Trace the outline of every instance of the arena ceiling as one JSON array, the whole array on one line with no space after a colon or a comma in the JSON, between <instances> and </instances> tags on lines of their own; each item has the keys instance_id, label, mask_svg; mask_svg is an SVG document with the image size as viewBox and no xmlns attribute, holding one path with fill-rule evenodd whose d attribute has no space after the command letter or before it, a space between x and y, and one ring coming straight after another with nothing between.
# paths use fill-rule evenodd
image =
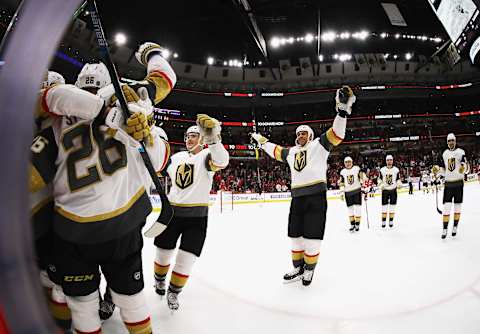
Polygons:
<instances>
[{"instance_id":1,"label":"arena ceiling","mask_svg":"<svg viewBox=\"0 0 480 334\"><path fill-rule=\"evenodd\" d=\"M155 40L178 53L180 60L198 63L204 63L209 56L219 60L236 59L255 61L264 59L264 52L272 64L281 59L297 59L301 57L316 57L320 54L347 53L400 53L413 52L428 56L434 53L441 44L421 41L378 37L381 33L435 36L447 40L447 34L431 9L428 0L364 0L360 1L316 0L218 0L200 1L178 0L174 1L138 2L135 5L114 0L97 0L108 35L123 32L128 38L128 44L133 47L142 41ZM270 42L276 36L287 38L305 36L309 33L316 34L320 27L320 34L331 31L344 32L367 31L378 35L361 41L350 38L342 40L338 38L333 42L320 42L320 50L316 40L310 43L300 42L273 48ZM408 26L393 26L382 6L382 2L395 3L398 7ZM262 51L263 38L265 40L266 50Z\"/></svg>"}]
</instances>

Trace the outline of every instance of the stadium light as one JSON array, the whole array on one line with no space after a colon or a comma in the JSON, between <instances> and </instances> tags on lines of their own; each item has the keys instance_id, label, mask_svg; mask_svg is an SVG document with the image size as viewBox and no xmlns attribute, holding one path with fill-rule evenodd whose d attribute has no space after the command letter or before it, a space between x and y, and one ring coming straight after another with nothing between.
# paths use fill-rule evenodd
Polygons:
<instances>
[{"instance_id":1,"label":"stadium light","mask_svg":"<svg viewBox=\"0 0 480 334\"><path fill-rule=\"evenodd\" d=\"M321 36L321 39L326 42L333 42L336 38L336 33L332 31L330 31L325 33ZM349 36L350 38L350 33ZM344 37L346 36L345 34Z\"/></svg>"},{"instance_id":2,"label":"stadium light","mask_svg":"<svg viewBox=\"0 0 480 334\"><path fill-rule=\"evenodd\" d=\"M339 56L339 60L342 62L348 61L352 59L352 58L351 54L342 54Z\"/></svg>"},{"instance_id":3,"label":"stadium light","mask_svg":"<svg viewBox=\"0 0 480 334\"><path fill-rule=\"evenodd\" d=\"M357 37L361 40L365 40L368 37L369 33L367 31L363 30L359 33L359 37Z\"/></svg>"},{"instance_id":4,"label":"stadium light","mask_svg":"<svg viewBox=\"0 0 480 334\"><path fill-rule=\"evenodd\" d=\"M270 44L272 47L273 48L278 48L280 45L280 39L277 37L273 37L270 42Z\"/></svg>"},{"instance_id":5,"label":"stadium light","mask_svg":"<svg viewBox=\"0 0 480 334\"><path fill-rule=\"evenodd\" d=\"M410 60L412 58L412 54L410 53L406 53L405 58L406 60Z\"/></svg>"},{"instance_id":6,"label":"stadium light","mask_svg":"<svg viewBox=\"0 0 480 334\"><path fill-rule=\"evenodd\" d=\"M383 39L387 37L387 33L383 32L384 33L381 33L380 37Z\"/></svg>"},{"instance_id":7,"label":"stadium light","mask_svg":"<svg viewBox=\"0 0 480 334\"><path fill-rule=\"evenodd\" d=\"M305 35L305 41L306 43L310 43L314 40L314 36L311 34L309 33Z\"/></svg>"},{"instance_id":8,"label":"stadium light","mask_svg":"<svg viewBox=\"0 0 480 334\"><path fill-rule=\"evenodd\" d=\"M293 44L295 39L293 38L295 37L289 37L287 41L288 41L289 44Z\"/></svg>"},{"instance_id":9,"label":"stadium light","mask_svg":"<svg viewBox=\"0 0 480 334\"><path fill-rule=\"evenodd\" d=\"M119 46L124 45L126 43L127 39L126 35L122 33L117 33L115 36L115 43Z\"/></svg>"},{"instance_id":10,"label":"stadium light","mask_svg":"<svg viewBox=\"0 0 480 334\"><path fill-rule=\"evenodd\" d=\"M258 61L258 65L262 65L262 61Z\"/></svg>"},{"instance_id":11,"label":"stadium light","mask_svg":"<svg viewBox=\"0 0 480 334\"><path fill-rule=\"evenodd\" d=\"M227 66L228 64L227 60L226 62L225 60L223 63L224 66Z\"/></svg>"},{"instance_id":12,"label":"stadium light","mask_svg":"<svg viewBox=\"0 0 480 334\"><path fill-rule=\"evenodd\" d=\"M393 57L395 59L399 58L397 57L399 56L395 54Z\"/></svg>"},{"instance_id":13,"label":"stadium light","mask_svg":"<svg viewBox=\"0 0 480 334\"><path fill-rule=\"evenodd\" d=\"M339 55L338 54L334 54L333 57L334 59L338 59L339 57Z\"/></svg>"},{"instance_id":14,"label":"stadium light","mask_svg":"<svg viewBox=\"0 0 480 334\"><path fill-rule=\"evenodd\" d=\"M209 65L213 65L215 61L216 60L212 57L208 57L207 60L207 64Z\"/></svg>"},{"instance_id":15,"label":"stadium light","mask_svg":"<svg viewBox=\"0 0 480 334\"><path fill-rule=\"evenodd\" d=\"M399 39L401 35L398 33L396 35L395 33L395 38L398 39Z\"/></svg>"},{"instance_id":16,"label":"stadium light","mask_svg":"<svg viewBox=\"0 0 480 334\"><path fill-rule=\"evenodd\" d=\"M175 59L179 57L178 53L174 53L173 55L173 59L174 57Z\"/></svg>"},{"instance_id":17,"label":"stadium light","mask_svg":"<svg viewBox=\"0 0 480 334\"><path fill-rule=\"evenodd\" d=\"M166 59L169 59L171 55L171 51L168 49L163 49L161 53L162 53L162 57Z\"/></svg>"},{"instance_id":18,"label":"stadium light","mask_svg":"<svg viewBox=\"0 0 480 334\"><path fill-rule=\"evenodd\" d=\"M324 60L324 56L323 55L319 55L318 58L320 62L323 62Z\"/></svg>"}]
</instances>

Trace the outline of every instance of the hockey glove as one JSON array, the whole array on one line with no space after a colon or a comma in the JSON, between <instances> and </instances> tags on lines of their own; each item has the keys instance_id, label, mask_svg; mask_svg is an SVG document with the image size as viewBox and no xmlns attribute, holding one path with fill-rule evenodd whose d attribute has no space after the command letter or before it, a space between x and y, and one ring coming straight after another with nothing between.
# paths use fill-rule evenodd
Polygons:
<instances>
[{"instance_id":1,"label":"hockey glove","mask_svg":"<svg viewBox=\"0 0 480 334\"><path fill-rule=\"evenodd\" d=\"M252 133L251 136L251 138L257 142L259 146L260 146L268 142L268 139L262 135L258 133Z\"/></svg>"},{"instance_id":2,"label":"hockey glove","mask_svg":"<svg viewBox=\"0 0 480 334\"><path fill-rule=\"evenodd\" d=\"M159 45L159 44L151 42L146 42L141 45L138 49L138 50L135 54L136 59L143 65L146 67L148 65L149 55L157 53L161 54L164 49Z\"/></svg>"},{"instance_id":3,"label":"hockey glove","mask_svg":"<svg viewBox=\"0 0 480 334\"><path fill-rule=\"evenodd\" d=\"M337 90L335 99L336 103L336 109L339 114L346 114L350 115L352 111L352 107L356 100L356 96L354 94L352 90L349 86L343 86L343 87Z\"/></svg>"},{"instance_id":4,"label":"hockey glove","mask_svg":"<svg viewBox=\"0 0 480 334\"><path fill-rule=\"evenodd\" d=\"M196 123L199 128L200 132L200 136L203 138L203 142L208 145L214 144L220 142L221 142L221 127L219 121L205 114L198 114Z\"/></svg>"}]
</instances>

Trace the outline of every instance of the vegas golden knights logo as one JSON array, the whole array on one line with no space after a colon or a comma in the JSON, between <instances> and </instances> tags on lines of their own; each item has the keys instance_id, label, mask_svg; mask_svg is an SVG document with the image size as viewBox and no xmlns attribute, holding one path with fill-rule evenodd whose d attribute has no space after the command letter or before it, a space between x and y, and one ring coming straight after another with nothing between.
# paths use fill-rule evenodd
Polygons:
<instances>
[{"instance_id":1,"label":"vegas golden knights logo","mask_svg":"<svg viewBox=\"0 0 480 334\"><path fill-rule=\"evenodd\" d=\"M301 171L304 169L307 163L307 152L305 151L301 151L295 154L294 169L300 172Z\"/></svg>"},{"instance_id":2,"label":"vegas golden knights logo","mask_svg":"<svg viewBox=\"0 0 480 334\"><path fill-rule=\"evenodd\" d=\"M393 176L392 174L388 174L387 176L386 174L386 182L388 185L392 185L393 183Z\"/></svg>"},{"instance_id":3,"label":"vegas golden knights logo","mask_svg":"<svg viewBox=\"0 0 480 334\"><path fill-rule=\"evenodd\" d=\"M350 186L351 185L354 183L354 176L352 175L348 175L347 178L347 182Z\"/></svg>"},{"instance_id":4,"label":"vegas golden knights logo","mask_svg":"<svg viewBox=\"0 0 480 334\"><path fill-rule=\"evenodd\" d=\"M179 188L184 189L188 188L189 186L193 184L194 170L194 165L192 164L182 164L177 167L175 183Z\"/></svg>"},{"instance_id":5,"label":"vegas golden knights logo","mask_svg":"<svg viewBox=\"0 0 480 334\"><path fill-rule=\"evenodd\" d=\"M455 170L456 164L455 158L449 158L448 161L448 169L451 173L452 172Z\"/></svg>"}]
</instances>

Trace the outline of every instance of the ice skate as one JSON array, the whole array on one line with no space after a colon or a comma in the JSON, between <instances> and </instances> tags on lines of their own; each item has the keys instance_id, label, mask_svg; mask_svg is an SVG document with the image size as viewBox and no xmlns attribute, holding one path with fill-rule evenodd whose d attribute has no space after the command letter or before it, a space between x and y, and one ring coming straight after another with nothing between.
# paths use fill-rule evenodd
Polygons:
<instances>
[{"instance_id":1,"label":"ice skate","mask_svg":"<svg viewBox=\"0 0 480 334\"><path fill-rule=\"evenodd\" d=\"M299 267L294 268L294 270L284 275L283 280L284 278L284 283L290 283L298 281L301 279L304 273L304 269L303 266L299 266Z\"/></svg>"},{"instance_id":2,"label":"ice skate","mask_svg":"<svg viewBox=\"0 0 480 334\"><path fill-rule=\"evenodd\" d=\"M168 307L171 311L172 316L179 308L178 295L179 294L168 289L167 296L167 303Z\"/></svg>"},{"instance_id":3,"label":"ice skate","mask_svg":"<svg viewBox=\"0 0 480 334\"><path fill-rule=\"evenodd\" d=\"M302 282L303 286L309 286L311 283L313 278L314 270L304 270L304 273L302 277Z\"/></svg>"}]
</instances>

